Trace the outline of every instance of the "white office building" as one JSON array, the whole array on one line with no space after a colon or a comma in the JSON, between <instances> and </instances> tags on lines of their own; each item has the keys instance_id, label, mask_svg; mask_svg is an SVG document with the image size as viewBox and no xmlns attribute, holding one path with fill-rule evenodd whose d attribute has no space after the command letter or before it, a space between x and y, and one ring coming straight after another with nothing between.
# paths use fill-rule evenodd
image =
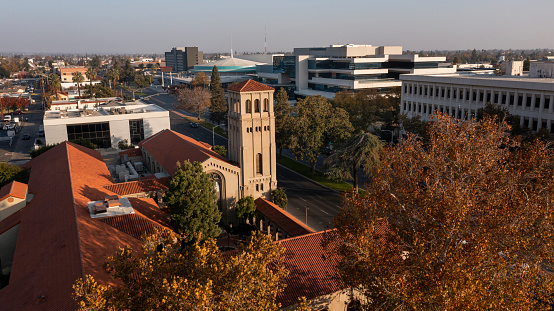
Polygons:
<instances>
[{"instance_id":1,"label":"white office building","mask_svg":"<svg viewBox=\"0 0 554 311\"><path fill-rule=\"evenodd\" d=\"M117 147L120 141L125 140L129 143L137 143L152 135L165 129L170 129L170 120L168 111L156 105L136 101L127 103L113 102L95 107L62 110L46 111L43 120L46 144L56 144L65 141L73 141L81 138L89 141L101 148Z\"/></svg>"},{"instance_id":2,"label":"white office building","mask_svg":"<svg viewBox=\"0 0 554 311\"><path fill-rule=\"evenodd\" d=\"M347 45L332 45L328 47L300 48L294 48L295 66L295 71L290 80L295 82L295 94L299 96L306 96L319 95L329 98L333 98L336 92L347 90L353 91L372 88L381 91L385 91L393 87L401 86L399 74L416 73L421 74L452 73L456 72L456 67L446 61L446 57L421 57L411 54L403 55L402 46L387 46L355 45L349 44Z\"/></svg>"},{"instance_id":3,"label":"white office building","mask_svg":"<svg viewBox=\"0 0 554 311\"><path fill-rule=\"evenodd\" d=\"M535 130L545 128L554 134L554 78L537 78L522 76L497 76L492 73L475 72L471 73L442 75L429 75L409 74L400 76L402 82L401 103L401 112L410 117L420 116L423 120L429 120L435 110L452 115L460 119L466 119L474 117L478 109L483 107L488 103L496 104L508 110L511 115L516 115L520 117L520 125Z\"/></svg>"}]
</instances>

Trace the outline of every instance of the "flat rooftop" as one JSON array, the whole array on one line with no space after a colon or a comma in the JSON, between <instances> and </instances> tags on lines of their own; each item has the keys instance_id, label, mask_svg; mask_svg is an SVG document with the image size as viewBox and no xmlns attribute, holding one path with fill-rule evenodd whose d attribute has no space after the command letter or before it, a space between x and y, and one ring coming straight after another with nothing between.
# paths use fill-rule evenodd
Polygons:
<instances>
[{"instance_id":1,"label":"flat rooftop","mask_svg":"<svg viewBox=\"0 0 554 311\"><path fill-rule=\"evenodd\" d=\"M117 115L136 114L167 111L159 106L152 104L148 104L138 100L139 101L125 103L119 102L111 102L105 105L101 105L95 108L58 110L52 111L46 111L44 117L45 120L88 117Z\"/></svg>"}]
</instances>

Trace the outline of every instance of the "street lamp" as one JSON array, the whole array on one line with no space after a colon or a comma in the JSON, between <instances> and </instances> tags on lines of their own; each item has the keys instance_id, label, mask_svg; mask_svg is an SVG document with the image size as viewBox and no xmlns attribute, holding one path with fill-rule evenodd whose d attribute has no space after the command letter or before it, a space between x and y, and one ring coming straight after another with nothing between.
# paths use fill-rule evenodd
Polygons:
<instances>
[{"instance_id":1,"label":"street lamp","mask_svg":"<svg viewBox=\"0 0 554 311\"><path fill-rule=\"evenodd\" d=\"M215 136L214 131L216 127L225 126L225 124L220 124L222 125L217 125L212 128L212 148L215 144Z\"/></svg>"},{"instance_id":2,"label":"street lamp","mask_svg":"<svg viewBox=\"0 0 554 311\"><path fill-rule=\"evenodd\" d=\"M306 208L306 212L305 225L308 226L308 209L309 209L307 205L304 207Z\"/></svg>"}]
</instances>

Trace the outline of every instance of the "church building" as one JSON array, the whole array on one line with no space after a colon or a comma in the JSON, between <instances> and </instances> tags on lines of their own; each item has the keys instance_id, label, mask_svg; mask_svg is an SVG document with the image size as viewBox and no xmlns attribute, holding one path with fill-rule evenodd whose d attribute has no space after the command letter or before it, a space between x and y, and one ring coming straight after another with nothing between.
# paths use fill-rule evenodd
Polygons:
<instances>
[{"instance_id":1,"label":"church building","mask_svg":"<svg viewBox=\"0 0 554 311\"><path fill-rule=\"evenodd\" d=\"M209 144L197 141L189 137L170 130L164 130L140 142L139 146L143 162L148 166L149 170L159 176L172 176L177 168L177 164L185 161L200 162L205 172L213 179L218 198L218 204L225 224L236 223L235 213L232 211L236 202L241 198L251 196L255 199L262 197L270 200L272 191L277 187L276 166L275 123L273 105L273 88L253 80L248 80L228 87L228 137L228 159L223 158L213 151Z\"/></svg>"}]
</instances>

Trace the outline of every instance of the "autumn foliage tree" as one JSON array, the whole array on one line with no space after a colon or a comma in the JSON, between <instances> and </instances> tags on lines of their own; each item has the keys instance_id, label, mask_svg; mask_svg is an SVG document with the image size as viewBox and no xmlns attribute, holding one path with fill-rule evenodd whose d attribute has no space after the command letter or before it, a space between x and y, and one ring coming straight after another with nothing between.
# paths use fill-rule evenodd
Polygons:
<instances>
[{"instance_id":1,"label":"autumn foliage tree","mask_svg":"<svg viewBox=\"0 0 554 311\"><path fill-rule=\"evenodd\" d=\"M195 87L191 89L187 88L177 89L177 96L180 103L176 108L187 110L196 113L199 121L200 119L200 115L206 111L210 106L210 93L208 90L201 87Z\"/></svg>"},{"instance_id":2,"label":"autumn foliage tree","mask_svg":"<svg viewBox=\"0 0 554 311\"><path fill-rule=\"evenodd\" d=\"M541 142L522 145L510 137L508 124L487 118L481 121L462 121L439 115L429 130L430 141L425 147L414 135L394 146L385 148L381 156L382 164L373 176L365 198L353 193L345 198L344 208L334 222L342 244L340 252L344 259L339 267L344 280L366 297L365 306L366 310L518 310L545 309L552 300L553 279L551 271L554 260L554 209L552 205L554 194L554 152Z\"/></svg>"},{"instance_id":3,"label":"autumn foliage tree","mask_svg":"<svg viewBox=\"0 0 554 311\"><path fill-rule=\"evenodd\" d=\"M139 256L129 247L122 248L104 263L104 269L116 279L120 281L121 285L114 287L97 283L91 275L78 280L74 286L74 298L80 303L80 310L249 310L253 311L264 310L277 310L280 306L275 301L277 295L285 287L279 281L288 274L282 262L284 249L260 232L254 232L247 244L239 246L236 252L229 254L221 254L214 238L201 242L197 239L191 243L183 243L181 237L173 233L157 234L145 239L142 249L143 255Z\"/></svg>"}]
</instances>

